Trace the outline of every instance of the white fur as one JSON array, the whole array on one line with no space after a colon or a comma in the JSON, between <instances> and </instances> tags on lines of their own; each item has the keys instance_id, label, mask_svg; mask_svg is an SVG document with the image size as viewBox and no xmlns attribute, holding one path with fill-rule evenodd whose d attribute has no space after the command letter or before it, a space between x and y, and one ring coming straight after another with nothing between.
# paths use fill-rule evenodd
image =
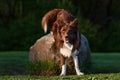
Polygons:
<instances>
[{"instance_id":1,"label":"white fur","mask_svg":"<svg viewBox=\"0 0 120 80\"><path fill-rule=\"evenodd\" d=\"M72 51L73 45L72 45L68 43L64 43L63 46L64 47L60 49L61 54L64 56L70 58L68 57L73 56L74 63L77 76L78 75L84 75L84 73L80 72L79 65L78 58L77 54L78 56L78 51L76 49L72 54ZM64 65L62 65L62 71L60 75L61 76L65 76L66 74L66 60Z\"/></svg>"},{"instance_id":2,"label":"white fur","mask_svg":"<svg viewBox=\"0 0 120 80\"><path fill-rule=\"evenodd\" d=\"M61 76L65 76L66 74L66 60L64 65L62 65L62 71L60 75Z\"/></svg>"},{"instance_id":3,"label":"white fur","mask_svg":"<svg viewBox=\"0 0 120 80\"><path fill-rule=\"evenodd\" d=\"M44 29L45 34L47 31L47 24L45 22Z\"/></svg>"},{"instance_id":4,"label":"white fur","mask_svg":"<svg viewBox=\"0 0 120 80\"><path fill-rule=\"evenodd\" d=\"M77 50L76 49L73 53L72 57L73 55L73 57L75 68L77 75L84 75L84 73L80 72L79 66L78 57L76 54L77 54Z\"/></svg>"},{"instance_id":5,"label":"white fur","mask_svg":"<svg viewBox=\"0 0 120 80\"><path fill-rule=\"evenodd\" d=\"M69 43L64 43L62 48L60 49L60 53L64 56L69 58L71 55L73 58L76 72L77 75L84 75L84 73L80 72L78 58L78 50L75 50L72 54L72 51L73 45ZM60 76L65 76L66 75L66 61L65 59L65 64L63 65L62 66L62 70Z\"/></svg>"},{"instance_id":6,"label":"white fur","mask_svg":"<svg viewBox=\"0 0 120 80\"><path fill-rule=\"evenodd\" d=\"M60 49L60 53L64 56L69 58L70 57L72 53L71 54L73 46L73 45L69 43L64 43L62 48Z\"/></svg>"}]
</instances>

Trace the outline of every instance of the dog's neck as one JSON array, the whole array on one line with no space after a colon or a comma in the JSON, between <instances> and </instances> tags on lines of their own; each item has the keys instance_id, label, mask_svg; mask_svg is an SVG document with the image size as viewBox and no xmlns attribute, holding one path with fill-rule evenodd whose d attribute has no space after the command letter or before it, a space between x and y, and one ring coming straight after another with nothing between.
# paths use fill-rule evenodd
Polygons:
<instances>
[{"instance_id":1,"label":"dog's neck","mask_svg":"<svg viewBox=\"0 0 120 80\"><path fill-rule=\"evenodd\" d=\"M71 49L72 51L73 45L68 42L66 43L65 44L64 42L63 47L69 49L70 51Z\"/></svg>"}]
</instances>

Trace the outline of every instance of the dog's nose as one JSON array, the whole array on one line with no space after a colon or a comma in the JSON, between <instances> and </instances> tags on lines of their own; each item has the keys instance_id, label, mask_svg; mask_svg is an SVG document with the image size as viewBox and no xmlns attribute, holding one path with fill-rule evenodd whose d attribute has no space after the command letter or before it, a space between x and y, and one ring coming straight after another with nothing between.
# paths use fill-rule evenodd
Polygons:
<instances>
[{"instance_id":1,"label":"dog's nose","mask_svg":"<svg viewBox=\"0 0 120 80\"><path fill-rule=\"evenodd\" d=\"M65 38L68 38L68 36L65 36Z\"/></svg>"},{"instance_id":2,"label":"dog's nose","mask_svg":"<svg viewBox=\"0 0 120 80\"><path fill-rule=\"evenodd\" d=\"M67 39L68 37L69 36L64 37Z\"/></svg>"}]
</instances>

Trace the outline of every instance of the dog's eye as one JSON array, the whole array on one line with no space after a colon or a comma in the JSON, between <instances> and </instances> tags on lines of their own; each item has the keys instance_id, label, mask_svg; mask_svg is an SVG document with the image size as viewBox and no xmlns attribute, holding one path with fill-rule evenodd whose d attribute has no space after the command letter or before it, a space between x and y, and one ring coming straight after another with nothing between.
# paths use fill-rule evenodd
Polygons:
<instances>
[{"instance_id":1,"label":"dog's eye","mask_svg":"<svg viewBox=\"0 0 120 80\"><path fill-rule=\"evenodd\" d=\"M65 29L63 29L62 32L65 32Z\"/></svg>"}]
</instances>

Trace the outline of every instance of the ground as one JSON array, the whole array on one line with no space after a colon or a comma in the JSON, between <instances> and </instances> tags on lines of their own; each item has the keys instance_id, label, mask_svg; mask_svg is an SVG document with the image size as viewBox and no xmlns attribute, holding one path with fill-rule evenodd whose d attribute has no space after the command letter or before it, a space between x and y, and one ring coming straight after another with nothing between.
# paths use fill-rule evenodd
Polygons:
<instances>
[{"instance_id":1,"label":"ground","mask_svg":"<svg viewBox=\"0 0 120 80\"><path fill-rule=\"evenodd\" d=\"M16 80L17 79L31 79L29 78L34 79L38 79L38 78L43 80L44 79L48 80L51 79L55 80L58 79L58 80L65 79L65 80L67 79L74 80L78 79L91 80L119 80L120 78L120 64L119 66L120 62L119 60L120 58L120 53L92 53L92 63L91 67L89 71L87 71L86 75L82 76L80 76L72 75L63 77L55 76L35 76L29 75L29 69L28 52L17 52L13 51L15 52L0 52L0 79L6 79L11 78Z\"/></svg>"}]
</instances>

